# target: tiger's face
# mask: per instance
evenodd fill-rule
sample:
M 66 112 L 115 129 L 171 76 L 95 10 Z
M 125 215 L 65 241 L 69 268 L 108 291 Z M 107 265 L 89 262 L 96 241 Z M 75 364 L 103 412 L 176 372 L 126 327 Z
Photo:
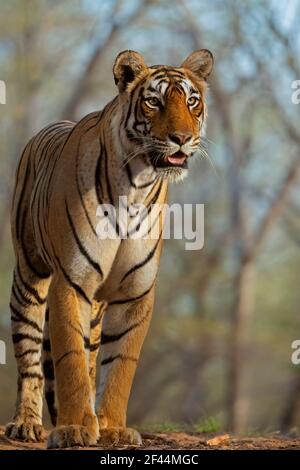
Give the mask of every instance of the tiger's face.
M 212 69 L 213 63 L 212 54 L 207 50 L 203 49 L 191 54 L 180 67 L 160 66 L 147 67 L 142 56 L 133 51 L 124 51 L 117 57 L 114 67 L 114 77 L 118 86 L 124 109 L 122 125 L 129 152 L 129 161 L 138 155 L 154 167 L 155 171 L 162 175 L 176 179 L 181 178 L 187 174 L 188 160 L 195 152 L 199 148 L 202 130 L 206 115 L 205 93 L 206 87 L 206 80 Z

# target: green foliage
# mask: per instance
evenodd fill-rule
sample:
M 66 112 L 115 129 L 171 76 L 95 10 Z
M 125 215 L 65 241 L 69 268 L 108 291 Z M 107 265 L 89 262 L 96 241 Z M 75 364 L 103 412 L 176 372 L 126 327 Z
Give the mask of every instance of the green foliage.
M 211 416 L 213 417 L 209 417 L 202 420 L 198 423 L 193 426 L 193 427 L 196 432 L 203 433 L 211 433 L 220 431 L 221 426 L 219 421 L 218 418 Z

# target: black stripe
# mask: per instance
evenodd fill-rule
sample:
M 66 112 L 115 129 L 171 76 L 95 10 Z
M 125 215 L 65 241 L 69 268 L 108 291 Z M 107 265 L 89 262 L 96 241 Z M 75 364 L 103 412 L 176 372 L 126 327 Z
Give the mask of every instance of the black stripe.
M 169 81 L 168 77 L 166 73 L 166 71 L 162 72 L 164 73 L 158 73 L 157 75 L 153 74 L 151 77 L 151 81 L 157 81 L 157 80 L 161 81 L 161 80 L 165 81 Z
M 14 272 L 13 282 L 13 286 L 15 287 L 18 294 L 22 299 L 25 305 L 39 306 L 37 305 L 40 305 L 35 303 L 30 299 L 28 299 L 22 291 L 18 284 L 17 279 L 15 274 Z
M 71 128 L 67 130 L 71 130 L 73 123 L 65 122 L 58 122 L 51 124 L 41 131 L 40 139 L 35 150 L 35 154 L 37 154 L 40 148 L 46 139 L 46 137 L 50 136 L 50 141 L 56 134 L 55 130 L 56 131 L 66 130 L 66 128 Z M 43 149 L 41 155 L 41 157 L 43 153 Z M 49 143 L 48 141 L 47 144 Z
M 126 272 L 124 276 L 122 277 L 121 282 L 122 283 L 126 278 L 127 277 L 135 271 L 146 265 L 153 257 L 156 251 L 162 236 L 162 230 L 156 243 L 151 251 L 150 251 L 145 259 L 139 263 L 133 266 L 130 270 Z
M 137 225 L 127 233 L 128 238 L 129 236 L 130 238 L 132 234 L 139 230 L 140 227 L 152 209 L 152 207 L 156 202 L 160 194 L 162 188 L 163 182 L 161 179 L 159 184 L 155 193 L 155 194 L 151 200 L 147 203 L 146 208 L 148 210 L 143 210 L 142 215 Z
M 41 366 L 40 365 L 41 363 L 39 359 L 38 361 L 37 361 L 33 363 L 28 364 L 27 367 Z
M 38 173 L 40 168 L 45 162 L 45 158 L 47 154 L 49 148 L 55 143 L 55 139 L 58 135 L 59 138 L 59 132 L 62 133 L 69 132 L 69 128 L 70 126 L 63 126 L 63 130 L 61 123 L 57 123 L 48 129 L 46 134 L 45 135 L 41 140 L 35 150 L 35 156 L 37 155 L 38 157 L 37 168 Z M 40 148 L 41 146 L 41 151 L 39 155 Z M 67 127 L 67 131 L 65 128 Z
M 90 351 L 92 352 L 98 349 L 100 345 L 100 341 L 98 341 L 98 342 L 90 344 Z
M 83 353 L 84 355 L 84 352 L 80 350 L 71 350 L 67 352 L 62 355 L 55 363 L 55 367 L 57 367 L 61 362 L 63 360 L 67 357 L 72 354 L 76 354 L 78 355 Z
M 47 215 L 49 212 L 49 184 L 50 178 L 60 154 L 56 151 L 60 150 L 58 149 L 63 146 L 64 142 L 70 133 L 70 129 L 61 131 L 60 134 L 55 136 L 57 138 L 52 142 L 55 144 L 54 148 L 51 148 L 51 154 L 52 158 L 48 158 L 47 166 L 43 169 L 44 177 L 42 182 L 40 183 L 43 188 L 42 192 L 44 196 L 45 203 L 47 210 Z M 50 168 L 51 164 L 52 166 L 51 171 Z M 57 156 L 54 158 L 55 154 Z
M 20 242 L 22 249 L 23 254 L 27 265 L 30 269 L 35 275 L 37 277 L 40 279 L 45 279 L 49 278 L 51 273 L 49 272 L 41 272 L 38 270 L 36 268 L 32 263 L 28 255 L 25 245 L 24 241 L 25 225 L 27 213 L 28 212 L 25 208 L 23 214 L 22 218 Z
M 24 307 L 25 307 L 29 304 L 28 303 L 22 300 L 19 296 L 19 294 L 17 294 L 15 287 L 15 286 L 13 283 L 12 289 L 12 293 L 15 299 L 18 303 Z
M 105 170 L 106 182 L 109 199 L 110 204 L 114 205 L 113 204 L 113 201 L 112 190 L 109 178 L 108 165 L 108 156 L 106 150 L 104 150 L 105 160 Z
M 99 155 L 98 157 L 95 172 L 95 188 L 97 199 L 99 204 L 103 204 L 102 203 L 103 194 L 100 194 L 101 185 L 100 180 L 100 171 L 102 160 L 102 147 L 101 142 L 99 139 L 100 149 Z
M 28 410 L 32 416 L 32 417 L 36 417 L 40 418 L 39 412 L 38 414 L 31 406 L 25 405 L 24 404 L 24 409 Z M 32 404 L 36 406 L 38 405 L 36 401 L 34 400 L 32 400 Z
M 43 370 L 45 378 L 49 380 L 53 380 L 55 379 L 53 362 L 52 359 L 48 359 L 43 362 Z
M 180 82 L 183 82 L 183 80 L 186 84 L 187 77 L 178 73 L 173 72 L 168 74 L 168 79 L 169 77 L 172 81 L 173 82 L 172 85 L 177 87 L 179 85 L 181 86 Z
M 122 300 L 116 300 L 109 303 L 110 307 L 112 305 L 123 304 L 133 302 L 139 300 L 149 293 L 154 285 L 155 281 L 154 281 L 152 285 L 151 285 L 149 289 L 148 289 L 140 295 L 136 297 Z
M 19 187 L 19 180 L 22 163 L 28 149 L 29 149 L 28 154 L 28 159 L 30 156 L 31 152 L 34 141 L 34 138 L 32 138 L 27 144 L 24 149 L 21 155 L 20 160 L 17 167 L 15 183 L 13 195 L 13 201 L 12 205 L 14 208 L 15 203 L 15 199 L 18 187 Z
M 104 150 L 105 165 L 105 169 L 106 183 L 109 201 L 109 202 L 112 206 L 114 204 L 113 200 L 111 184 L 110 182 L 108 168 L 108 156 L 106 150 Z M 120 236 L 120 229 L 119 224 L 117 220 L 117 215 L 113 225 L 116 230 L 117 236 Z
M 36 343 L 37 344 L 41 344 L 42 342 L 42 338 L 38 337 L 35 337 L 28 334 L 16 333 L 18 334 L 13 334 L 12 337 L 13 343 L 16 344 L 22 341 L 23 340 L 30 340 Z
M 90 338 L 85 336 L 84 337 L 84 348 L 86 349 L 90 349 Z
M 132 178 L 132 174 L 131 170 L 130 165 L 128 162 L 125 166 L 129 182 L 132 187 L 136 189 L 136 186 Z
M 65 206 L 67 214 L 68 221 L 72 231 L 72 233 L 74 237 L 78 247 L 81 253 L 86 259 L 93 268 L 103 277 L 103 274 L 100 266 L 97 262 L 93 260 L 80 240 L 73 223 L 69 210 L 66 200 L 65 201 Z
M 44 191 L 47 197 L 46 198 L 46 203 L 48 208 L 49 206 L 49 201 L 52 195 L 52 192 L 53 188 L 51 188 L 51 184 L 52 180 L 55 170 L 57 164 L 66 146 L 74 132 L 77 128 L 78 124 L 76 125 L 74 122 L 74 126 L 72 129 L 70 128 L 69 132 L 65 140 L 62 145 L 60 150 L 55 159 L 53 162 L 53 165 L 48 178 L 47 184 L 48 185 L 44 187 Z
M 148 77 L 144 77 L 144 78 L 137 82 L 133 89 L 130 91 L 130 95 L 131 101 L 129 102 L 132 102 L 135 92 L 135 91 L 145 83 Z M 125 128 L 127 123 L 128 122 L 125 122 Z
M 168 75 L 168 72 L 170 72 L 170 67 L 168 67 L 161 65 L 155 65 L 150 67 L 152 68 L 150 69 L 156 69 L 151 76 L 152 81 L 153 80 L 156 80 Z
M 43 380 L 43 376 L 41 374 L 37 373 L 23 372 L 25 373 L 20 373 L 21 378 L 24 379 L 29 378 L 33 379 L 31 378 L 36 378 L 40 380 Z
M 50 339 L 45 339 L 44 337 L 43 342 L 43 350 L 46 352 L 51 352 L 51 346 Z
M 138 323 L 136 323 L 134 324 L 129 327 L 123 331 L 121 333 L 112 335 L 106 334 L 103 332 L 102 331 L 101 338 L 101 345 L 106 344 L 113 342 L 115 342 L 119 340 L 128 333 L 137 327 L 142 323 L 142 321 Z
M 124 123 L 124 127 L 126 130 L 128 122 L 130 118 L 132 108 L 133 98 L 133 97 L 135 90 L 131 93 L 131 98 L 129 106 L 126 117 Z
M 55 426 L 56 426 L 57 416 L 57 411 L 55 407 L 55 395 L 54 390 L 49 390 L 45 392 L 45 397 L 47 404 L 51 420 L 52 425 Z
M 162 212 L 162 208 L 158 213 L 153 223 L 148 230 L 146 235 L 150 235 L 149 234 L 152 230 L 160 216 Z M 140 237 L 142 238 L 145 236 Z
M 160 93 L 161 93 L 162 85 L 162 84 L 166 83 L 167 85 L 167 86 L 164 93 L 165 95 L 167 94 L 167 90 L 170 88 L 171 84 L 171 83 L 168 77 L 164 77 L 166 78 L 161 78 L 157 84 L 157 88 Z
M 47 176 L 48 170 L 50 165 L 53 161 L 53 159 L 52 158 L 48 158 L 47 165 L 43 170 L 39 171 L 38 177 L 35 181 L 33 190 L 31 196 L 30 207 L 34 207 L 33 206 L 38 195 L 38 191 L 40 187 L 40 185 L 43 186 L 41 183 L 44 181 Z M 51 145 L 56 141 L 52 138 L 57 135 L 53 134 L 50 138 L 41 151 L 40 159 L 44 164 L 44 156 L 45 154 L 45 158 L 48 153 L 49 148 L 51 148 Z
M 22 291 L 18 284 L 16 276 L 14 271 L 13 280 L 13 287 L 17 288 L 16 289 L 16 291 L 21 298 L 25 305 L 37 305 L 39 304 L 35 304 L 31 299 L 28 299 Z
M 24 279 L 21 274 L 19 265 L 17 265 L 17 271 L 19 278 L 27 292 L 29 292 L 35 299 L 38 303 L 40 305 L 44 304 L 46 302 L 47 298 L 47 297 L 44 298 L 40 297 L 37 290 L 24 281 Z
M 100 321 L 101 323 L 102 315 L 103 317 L 102 311 L 98 311 L 97 316 L 92 320 L 91 320 L 90 324 L 90 328 L 92 329 L 99 325 Z
M 41 241 L 41 247 L 45 260 L 46 264 L 51 265 L 51 260 L 46 248 L 44 237 L 44 233 L 46 229 L 46 221 L 48 220 L 49 194 L 49 173 L 51 175 L 60 154 L 57 151 L 65 140 L 65 133 L 69 135 L 71 127 L 68 125 L 67 131 L 59 129 L 51 138 L 43 151 L 47 157 L 47 165 L 40 172 L 41 177 L 40 177 L 36 186 L 39 186 L 40 192 L 37 205 L 37 218 L 36 222 L 38 226 L 39 233 Z M 50 170 L 50 165 L 52 165 L 51 173 Z
M 40 333 L 43 333 L 43 331 L 40 327 L 35 321 L 28 319 L 25 315 L 20 312 L 13 306 L 11 302 L 10 303 L 10 307 L 11 311 L 15 314 L 18 320 L 15 319 L 14 321 L 20 321 L 30 326 L 36 330 Z
M 147 125 L 148 121 L 145 115 L 141 106 L 136 106 L 134 112 L 135 118 L 136 120 L 133 126 L 133 130 L 134 128 L 138 134 L 139 131 L 137 126 L 142 125 L 144 128 L 144 135 L 148 134 L 147 133 Z M 139 105 L 144 98 L 143 91 L 144 93 L 144 89 L 143 87 L 140 91 L 139 96 L 137 103 Z M 159 109 L 162 110 L 163 108 L 162 104 L 159 101 Z M 143 120 L 139 120 L 139 119 L 139 118 Z
M 96 119 L 95 123 L 92 124 L 86 128 L 83 129 L 83 135 L 87 133 L 92 129 L 93 129 L 100 123 L 102 115 L 102 112 L 100 111 L 97 111 L 93 112 L 84 117 L 80 122 L 81 125 L 82 123 L 82 126 L 89 123 L 92 119 Z
M 72 323 L 72 319 L 68 319 L 67 322 L 68 326 L 72 329 L 84 339 L 83 331 L 82 330 L 82 326 L 80 325 L 79 324 L 80 328 L 78 328 L 74 325 Z
M 76 182 L 76 186 L 80 201 L 85 215 L 88 223 L 93 233 L 97 236 L 97 233 L 92 223 L 85 204 L 82 193 L 80 187 L 79 177 L 78 170 L 78 152 L 77 150 L 76 163 L 75 174 Z
M 138 140 L 130 130 L 126 129 L 125 132 L 128 140 L 135 142 L 138 142 Z
M 15 354 L 15 358 L 18 359 L 23 357 L 27 355 L 28 354 L 33 354 L 38 353 L 41 351 L 37 349 L 32 349 L 34 348 L 30 349 L 29 349 L 21 353 L 17 354 Z
M 16 214 L 16 236 L 19 241 L 20 237 L 20 229 L 21 219 L 20 215 L 21 207 L 24 202 L 24 195 L 26 187 L 27 180 L 29 175 L 29 161 L 27 161 L 26 166 L 25 175 L 24 177 L 22 189 L 19 197 Z
M 161 181 L 159 182 L 157 190 L 152 200 L 149 201 L 147 205 L 147 208 L 151 208 L 151 206 L 155 204 L 160 194 L 162 188 L 163 182 L 163 180 L 159 180 Z
M 119 354 L 115 356 L 111 356 L 101 361 L 101 365 L 105 365 L 111 363 L 117 359 L 125 360 L 129 360 L 135 362 L 137 362 L 137 359 L 129 356 L 121 355 L 123 354 Z
M 140 88 L 139 93 L 134 106 L 134 112 L 133 110 L 134 116 L 134 122 L 132 127 L 136 132 L 136 133 L 140 132 L 138 130 L 138 126 L 140 125 L 144 125 L 145 127 L 145 121 L 140 121 L 138 117 L 138 111 L 140 110 L 139 105 L 141 98 L 143 94 L 144 89 L 142 86 L 141 89 Z M 144 115 L 143 117 L 145 117 Z
M 43 171 L 40 171 L 37 179 L 35 185 L 33 193 L 31 197 L 30 208 L 31 213 L 35 203 L 35 199 L 41 186 L 42 190 L 42 194 L 46 194 L 46 190 L 44 186 L 44 181 L 48 173 L 49 165 L 54 161 L 49 157 L 46 168 L 43 168 Z M 44 235 L 40 222 L 39 218 L 40 206 L 40 201 L 41 197 L 39 197 L 38 202 L 37 208 L 38 216 L 34 223 L 32 225 L 35 236 L 36 236 L 35 224 L 37 224 L 37 227 L 41 241 L 41 255 L 45 263 L 51 265 L 51 260 L 45 246 Z
M 60 261 L 56 255 L 55 258 L 59 266 L 59 267 L 63 274 L 66 280 L 69 284 L 88 304 L 92 305 L 92 303 L 89 299 L 86 294 L 81 287 L 74 282 L 72 280 L 63 267 Z

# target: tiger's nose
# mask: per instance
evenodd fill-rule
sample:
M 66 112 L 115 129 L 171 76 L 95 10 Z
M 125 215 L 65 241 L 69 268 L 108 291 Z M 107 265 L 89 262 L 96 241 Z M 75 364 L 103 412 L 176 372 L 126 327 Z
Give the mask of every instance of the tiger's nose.
M 172 133 L 168 134 L 168 136 L 171 141 L 181 146 L 185 144 L 187 141 L 191 139 L 192 135 L 191 133 Z

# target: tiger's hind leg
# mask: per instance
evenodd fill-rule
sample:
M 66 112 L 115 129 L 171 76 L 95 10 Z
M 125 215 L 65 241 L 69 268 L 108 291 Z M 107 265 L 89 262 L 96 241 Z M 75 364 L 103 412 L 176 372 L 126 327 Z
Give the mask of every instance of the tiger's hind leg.
M 7 437 L 28 441 L 39 441 L 43 439 L 42 416 L 43 392 L 43 375 L 41 363 L 41 357 L 46 300 L 49 284 L 51 278 L 49 272 L 39 272 L 31 264 L 30 268 L 22 253 L 19 253 L 18 262 L 15 268 L 10 302 L 12 331 L 12 335 L 18 372 L 18 387 L 16 409 L 12 422 L 8 423 L 5 430 Z
M 104 317 L 101 341 L 101 358 L 100 381 L 100 401 L 97 413 L 100 431 L 100 444 L 106 445 L 129 444 L 138 445 L 142 443 L 141 437 L 137 431 L 127 427 L 126 422 L 127 406 L 133 380 L 143 342 L 147 332 L 152 313 L 154 296 L 152 290 L 140 300 L 132 303 L 118 303 L 110 305 Z

